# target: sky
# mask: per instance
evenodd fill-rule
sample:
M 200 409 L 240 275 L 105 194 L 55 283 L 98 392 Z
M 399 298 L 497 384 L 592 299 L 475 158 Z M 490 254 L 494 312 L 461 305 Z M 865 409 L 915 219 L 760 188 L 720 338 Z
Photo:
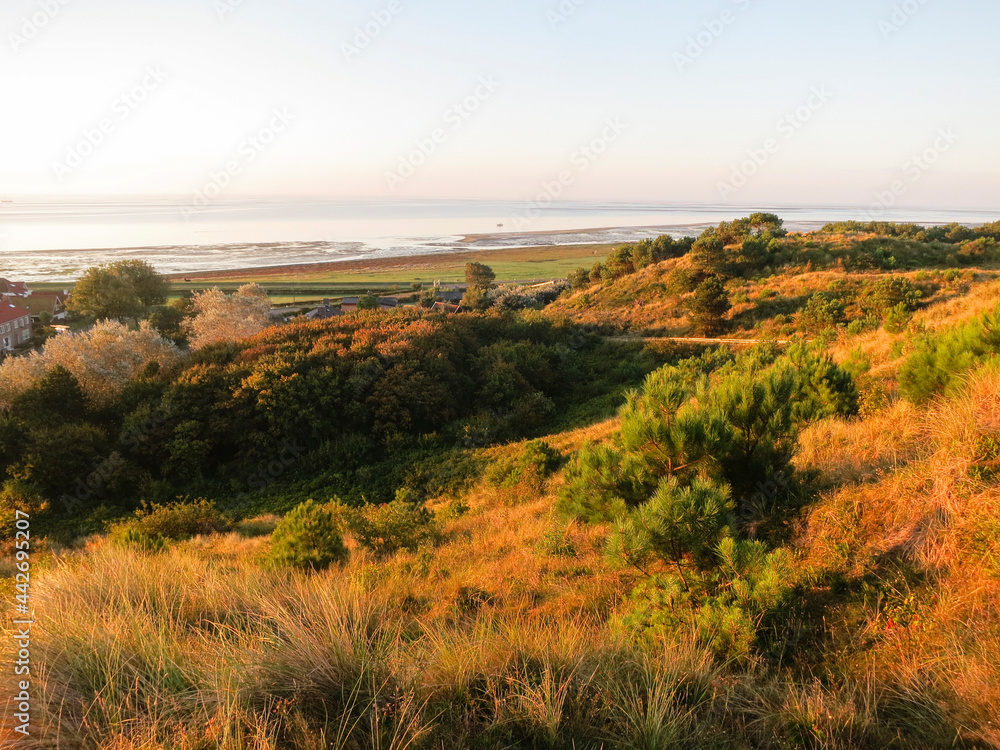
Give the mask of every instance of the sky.
M 530 200 L 543 193 L 563 200 L 856 206 L 880 201 L 894 206 L 992 208 L 1000 202 L 1000 47 L 994 41 L 1000 10 L 997 0 L 687 0 L 4 0 L 0 12 L 0 195 L 147 194 L 194 195 L 219 188 L 236 195 Z

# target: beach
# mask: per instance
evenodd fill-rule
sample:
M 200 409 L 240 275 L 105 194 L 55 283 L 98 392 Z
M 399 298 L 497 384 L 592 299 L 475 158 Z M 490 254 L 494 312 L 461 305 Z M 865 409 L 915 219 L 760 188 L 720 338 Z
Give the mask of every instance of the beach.
M 0 205 L 0 269 L 6 276 L 32 282 L 71 282 L 89 267 L 119 260 L 146 260 L 164 275 L 189 277 L 234 272 L 269 276 L 279 270 L 307 274 L 357 271 L 361 262 L 365 268 L 385 269 L 395 263 L 410 268 L 422 258 L 499 250 L 525 250 L 535 252 L 544 247 L 614 245 L 669 234 L 675 237 L 700 234 L 706 227 L 764 208 L 782 215 L 790 231 L 809 231 L 827 222 L 858 218 L 860 209 L 827 206 L 746 208 L 717 205 L 680 205 L 637 203 L 557 203 L 523 220 L 524 204 L 500 201 L 415 200 L 243 199 L 219 203 L 194 216 L 184 215 L 176 198 L 79 198 L 9 202 Z M 993 218 L 983 212 L 948 210 L 896 211 L 890 219 L 920 223 L 978 223 Z

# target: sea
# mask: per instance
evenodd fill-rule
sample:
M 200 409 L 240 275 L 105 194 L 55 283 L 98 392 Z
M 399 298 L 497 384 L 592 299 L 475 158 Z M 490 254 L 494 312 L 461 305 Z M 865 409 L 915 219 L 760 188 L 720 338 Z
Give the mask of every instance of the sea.
M 757 211 L 777 212 L 791 231 L 815 229 L 827 222 L 866 218 L 866 210 L 859 207 L 807 206 L 747 206 L 625 202 L 561 202 L 543 206 L 533 203 L 474 200 L 416 200 L 296 198 L 231 198 L 194 205 L 190 199 L 165 196 L 127 197 L 70 197 L 50 198 L 3 196 L 0 200 L 0 277 L 26 281 L 71 281 L 89 266 L 125 259 L 145 259 L 164 275 L 434 254 L 466 250 L 625 242 L 666 234 L 681 236 L 699 233 L 706 227 Z M 955 222 L 972 225 L 1000 219 L 1000 211 L 944 209 L 893 209 L 878 218 L 926 225 Z

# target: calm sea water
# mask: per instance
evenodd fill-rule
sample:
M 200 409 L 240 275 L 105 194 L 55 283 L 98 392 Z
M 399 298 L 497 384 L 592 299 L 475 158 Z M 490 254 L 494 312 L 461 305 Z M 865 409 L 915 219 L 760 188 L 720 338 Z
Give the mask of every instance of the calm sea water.
M 398 200 L 254 199 L 216 201 L 202 208 L 192 208 L 189 202 L 163 197 L 31 199 L 14 197 L 0 201 L 0 276 L 31 281 L 72 279 L 88 266 L 126 258 L 146 259 L 165 274 L 438 253 L 459 249 L 478 249 L 635 240 L 668 232 L 679 237 L 759 209 L 781 214 L 790 229 L 811 229 L 825 222 L 862 217 L 861 208 L 652 204 L 646 203 L 559 203 L 544 208 L 517 202 L 442 200 Z M 979 223 L 1000 218 L 983 211 L 943 210 L 897 210 L 883 218 L 927 224 L 952 222 Z

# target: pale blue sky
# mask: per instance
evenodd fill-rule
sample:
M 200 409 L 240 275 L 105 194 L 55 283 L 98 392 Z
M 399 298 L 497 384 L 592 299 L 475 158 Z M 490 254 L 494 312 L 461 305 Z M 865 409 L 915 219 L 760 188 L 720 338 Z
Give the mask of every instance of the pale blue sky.
M 773 153 L 727 199 L 738 204 L 868 204 L 899 181 L 899 206 L 992 208 L 1000 202 L 1000 48 L 994 43 L 1000 8 L 996 0 L 721 0 L 717 2 L 566 0 L 576 10 L 554 25 L 560 0 L 399 0 L 399 12 L 362 52 L 348 61 L 342 48 L 375 13 L 388 11 L 390 0 L 63 0 L 4 0 L 0 15 L 0 93 L 5 116 L 0 122 L 0 193 L 162 193 L 191 195 L 232 162 L 239 168 L 224 189 L 231 195 L 395 196 L 530 199 L 562 172 L 571 175 L 560 197 L 568 199 L 718 202 L 742 161 L 774 138 Z M 392 189 L 387 174 L 439 127 L 444 133 L 432 154 Z M 582 171 L 578 150 L 602 134 L 609 118 L 618 118 L 626 130 Z M 476 91 L 482 77 L 500 84 L 458 128 L 446 113 Z M 777 121 L 807 103 L 814 87 L 831 94 L 789 138 Z M 725 13 L 730 21 L 689 65 L 676 60 L 696 35 Z M 67 172 L 68 151 L 104 120 L 109 122 L 99 144 Z M 925 170 L 907 162 L 934 144 L 941 128 L 958 136 Z M 275 109 L 294 115 L 269 144 L 247 148 L 245 139 L 274 123 Z M 146 77 L 146 101 L 123 108 L 121 98 Z M 916 9 L 897 30 L 886 33 L 895 6 Z M 159 83 L 143 72 L 158 65 L 166 78 Z

